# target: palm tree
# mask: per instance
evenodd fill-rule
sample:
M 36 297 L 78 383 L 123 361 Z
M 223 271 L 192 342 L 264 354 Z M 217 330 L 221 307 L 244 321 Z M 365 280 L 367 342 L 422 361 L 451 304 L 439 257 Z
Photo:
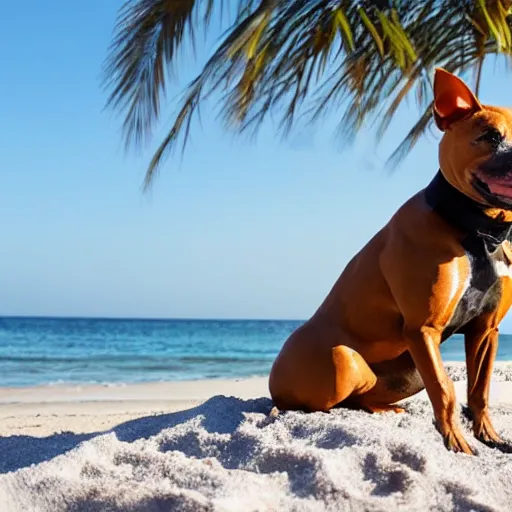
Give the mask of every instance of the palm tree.
M 182 138 L 184 149 L 189 136 L 192 121 L 202 103 L 213 94 L 221 93 L 222 111 L 227 124 L 239 132 L 257 129 L 270 113 L 279 114 L 279 127 L 286 133 L 300 116 L 308 121 L 316 121 L 328 111 L 339 109 L 341 134 L 350 139 L 368 121 L 378 121 L 376 137 L 382 137 L 398 108 L 411 94 L 423 112 L 389 159 L 396 163 L 407 154 L 431 123 L 432 88 L 431 79 L 433 67 L 437 65 L 457 74 L 473 69 L 477 93 L 480 84 L 483 60 L 490 54 L 512 56 L 512 0 L 153 0 L 127 0 L 120 10 L 114 35 L 105 64 L 105 85 L 110 90 L 108 105 L 124 115 L 123 136 L 127 145 L 141 143 L 150 136 L 159 118 L 162 99 L 172 66 L 185 43 L 193 43 L 211 28 L 211 22 L 221 13 L 229 28 L 198 75 L 188 86 L 172 127 L 150 162 L 144 184 L 148 187 L 158 167 Z

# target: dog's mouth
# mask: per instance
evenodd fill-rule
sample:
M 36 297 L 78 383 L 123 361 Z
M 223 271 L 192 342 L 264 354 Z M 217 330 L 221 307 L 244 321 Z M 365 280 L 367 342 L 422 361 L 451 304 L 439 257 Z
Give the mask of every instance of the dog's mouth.
M 493 205 L 500 206 L 505 204 L 508 206 L 512 205 L 512 171 L 503 175 L 497 176 L 492 176 L 482 171 L 478 171 L 473 174 L 472 184 L 474 189 L 485 199 Z

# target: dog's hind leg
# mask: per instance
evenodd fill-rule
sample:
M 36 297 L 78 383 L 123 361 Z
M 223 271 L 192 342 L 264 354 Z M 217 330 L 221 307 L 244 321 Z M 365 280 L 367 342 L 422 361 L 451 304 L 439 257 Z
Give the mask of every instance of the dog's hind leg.
M 271 371 L 269 383 L 271 395 L 276 406 L 283 410 L 328 411 L 348 398 L 363 395 L 375 386 L 377 378 L 364 359 L 356 350 L 344 345 L 321 348 L 317 345 L 309 343 L 305 345 L 293 345 L 284 350 L 277 358 Z
M 383 412 L 391 410 L 397 412 L 404 412 L 403 408 L 397 406 L 396 403 L 412 396 L 424 389 L 424 384 L 420 375 L 416 368 L 409 352 L 405 351 L 394 359 L 384 361 L 372 364 L 371 369 L 377 377 L 377 382 L 370 390 L 363 394 L 354 395 L 346 400 L 341 406 L 363 409 L 372 412 Z
M 384 384 L 357 351 L 341 346 L 335 348 L 333 352 L 336 366 L 337 379 L 342 382 L 337 386 L 341 392 L 337 398 L 342 398 L 336 404 L 336 406 L 360 409 L 373 413 L 380 413 L 388 411 L 393 411 L 399 414 L 405 410 L 393 404 L 401 398 L 395 393 L 390 393 Z

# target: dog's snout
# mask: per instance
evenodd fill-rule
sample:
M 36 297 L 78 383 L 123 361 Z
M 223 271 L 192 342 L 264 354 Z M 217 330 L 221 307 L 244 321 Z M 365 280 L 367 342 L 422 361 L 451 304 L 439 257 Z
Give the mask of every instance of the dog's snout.
M 486 173 L 493 176 L 501 176 L 506 177 L 510 176 L 512 180 L 512 145 L 509 144 L 507 147 L 497 152 L 490 158 L 480 166 L 481 170 Z

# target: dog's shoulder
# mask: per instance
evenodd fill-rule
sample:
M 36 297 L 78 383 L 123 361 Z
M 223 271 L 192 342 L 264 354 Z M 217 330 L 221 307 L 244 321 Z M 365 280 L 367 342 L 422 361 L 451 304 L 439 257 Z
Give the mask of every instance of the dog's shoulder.
M 388 234 L 387 250 L 394 252 L 405 251 L 411 255 L 417 251 L 424 260 L 429 254 L 436 253 L 445 258 L 447 254 L 451 254 L 455 257 L 464 255 L 462 244 L 463 237 L 456 229 L 442 219 L 427 203 L 424 190 L 420 190 L 405 202 L 395 213 L 386 227 Z

